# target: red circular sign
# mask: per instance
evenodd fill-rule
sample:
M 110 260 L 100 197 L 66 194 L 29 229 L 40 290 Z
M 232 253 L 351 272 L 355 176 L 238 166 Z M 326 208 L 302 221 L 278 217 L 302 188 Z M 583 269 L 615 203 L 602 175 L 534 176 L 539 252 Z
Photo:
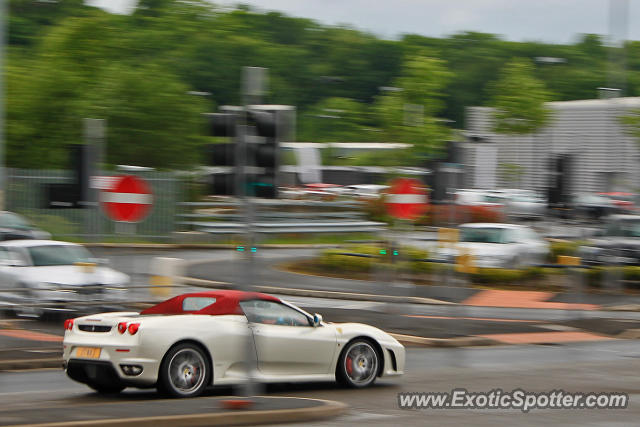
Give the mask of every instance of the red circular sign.
M 389 214 L 396 218 L 414 220 L 418 218 L 425 212 L 428 201 L 427 193 L 425 188 L 417 179 L 399 178 L 392 182 L 385 198 L 385 202 Z
M 150 187 L 145 180 L 131 175 L 116 177 L 111 188 L 101 191 L 100 200 L 103 208 L 109 218 L 116 221 L 129 222 L 138 222 L 142 220 L 149 214 L 153 201 L 153 196 Z

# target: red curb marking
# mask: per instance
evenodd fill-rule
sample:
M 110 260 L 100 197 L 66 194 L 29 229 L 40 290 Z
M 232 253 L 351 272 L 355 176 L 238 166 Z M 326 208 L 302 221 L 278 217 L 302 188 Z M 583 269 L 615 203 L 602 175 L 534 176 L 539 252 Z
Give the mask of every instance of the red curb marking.
M 449 320 L 450 319 L 454 320 L 458 319 L 471 320 L 483 321 L 498 322 L 510 322 L 539 323 L 542 321 L 536 320 L 514 319 L 492 318 L 463 317 L 434 316 L 420 315 L 405 315 L 408 317 L 420 318 L 439 319 L 445 319 Z
M 468 298 L 462 302 L 462 304 L 472 306 L 483 306 L 500 307 L 523 308 L 548 309 L 596 310 L 599 309 L 600 305 L 590 304 L 584 304 L 557 302 L 548 302 L 547 300 L 553 297 L 556 294 L 551 292 L 531 291 L 488 290 L 483 290 Z
M 14 330 L 0 329 L 0 335 L 4 336 L 29 340 L 35 341 L 56 342 L 63 342 L 63 337 L 56 335 L 25 330 Z
M 607 337 L 585 332 L 533 332 L 531 333 L 515 333 L 497 334 L 475 335 L 477 336 L 486 338 L 509 344 L 534 344 L 547 343 L 570 342 L 589 341 L 612 340 L 616 338 Z

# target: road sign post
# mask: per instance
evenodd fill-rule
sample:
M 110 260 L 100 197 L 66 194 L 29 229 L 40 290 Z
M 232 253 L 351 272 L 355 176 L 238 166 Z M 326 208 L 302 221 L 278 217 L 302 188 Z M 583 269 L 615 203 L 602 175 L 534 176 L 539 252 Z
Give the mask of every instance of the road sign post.
M 402 178 L 393 180 L 385 196 L 385 203 L 388 213 L 395 218 L 391 235 L 389 247 L 398 249 L 396 253 L 401 254 L 397 242 L 400 240 L 395 236 L 400 230 L 399 222 L 403 222 L 414 221 L 423 215 L 427 207 L 427 192 L 424 186 L 416 179 Z M 407 297 L 410 297 L 414 292 L 414 285 L 407 283 L 399 283 L 397 280 L 397 273 L 394 273 L 394 277 L 392 281 L 393 286 L 407 292 Z

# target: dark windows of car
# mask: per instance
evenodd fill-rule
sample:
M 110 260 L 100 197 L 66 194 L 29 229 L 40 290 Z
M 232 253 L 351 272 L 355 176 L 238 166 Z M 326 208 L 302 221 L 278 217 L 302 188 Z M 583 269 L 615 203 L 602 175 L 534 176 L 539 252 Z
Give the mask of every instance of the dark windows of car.
M 304 314 L 290 307 L 278 302 L 259 300 L 249 300 L 240 302 L 240 305 L 250 323 L 254 323 L 289 326 L 311 326 L 309 318 Z
M 41 246 L 34 246 L 26 248 L 31 258 L 32 264 L 34 266 L 46 266 L 71 265 L 77 262 L 90 262 L 92 258 L 90 253 L 83 246 L 65 245 L 45 245 Z
M 633 220 L 626 220 L 614 221 L 608 224 L 606 231 L 606 235 L 610 236 L 623 237 L 640 237 L 640 218 Z
M 206 307 L 215 303 L 217 298 L 211 297 L 188 297 L 183 300 L 182 309 L 184 311 L 198 311 Z
M 495 243 L 509 243 L 509 237 L 506 229 L 501 228 L 491 227 L 490 228 L 468 227 L 464 227 L 460 229 L 460 241 L 463 242 Z
M 24 230 L 28 230 L 32 228 L 27 222 L 26 220 L 19 216 L 15 214 L 9 212 L 0 213 L 0 228 L 4 228 Z

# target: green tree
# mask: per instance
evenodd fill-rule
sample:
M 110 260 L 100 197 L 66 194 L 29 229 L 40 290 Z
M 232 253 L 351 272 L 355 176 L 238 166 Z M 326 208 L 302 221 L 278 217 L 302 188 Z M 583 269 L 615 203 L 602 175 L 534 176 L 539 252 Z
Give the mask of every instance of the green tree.
M 333 142 L 350 141 L 357 142 L 368 141 L 374 138 L 366 126 L 367 106 L 351 99 L 335 97 L 322 100 L 304 113 L 305 120 L 300 132 L 300 139 L 307 141 L 322 142 Z
M 188 87 L 163 67 L 153 64 L 149 64 L 142 67 L 134 67 L 122 65 L 115 65 L 107 69 L 99 80 L 100 84 L 93 88 L 92 96 L 87 99 L 86 116 L 106 118 L 108 132 L 107 159 L 110 164 L 129 164 L 162 168 L 180 168 L 192 165 L 200 160 L 199 149 L 205 141 L 204 132 L 204 121 L 201 113 L 205 110 L 204 101 L 197 97 L 187 95 Z
M 408 59 L 405 64 L 401 76 L 394 80 L 392 84 L 393 90 L 381 96 L 376 100 L 375 109 L 385 136 L 388 141 L 412 143 L 414 147 L 413 152 L 415 160 L 419 162 L 426 157 L 431 156 L 440 148 L 449 136 L 449 129 L 443 125 L 437 115 L 443 108 L 444 88 L 451 77 L 451 73 L 447 69 L 444 61 L 436 58 L 421 56 L 415 56 Z
M 494 130 L 499 133 L 512 134 L 525 134 L 533 132 L 546 124 L 550 116 L 550 111 L 545 104 L 551 97 L 544 84 L 533 75 L 533 66 L 530 60 L 515 58 L 508 63 L 501 72 L 497 81 L 490 85 L 489 91 L 491 96 L 490 104 L 494 109 Z

